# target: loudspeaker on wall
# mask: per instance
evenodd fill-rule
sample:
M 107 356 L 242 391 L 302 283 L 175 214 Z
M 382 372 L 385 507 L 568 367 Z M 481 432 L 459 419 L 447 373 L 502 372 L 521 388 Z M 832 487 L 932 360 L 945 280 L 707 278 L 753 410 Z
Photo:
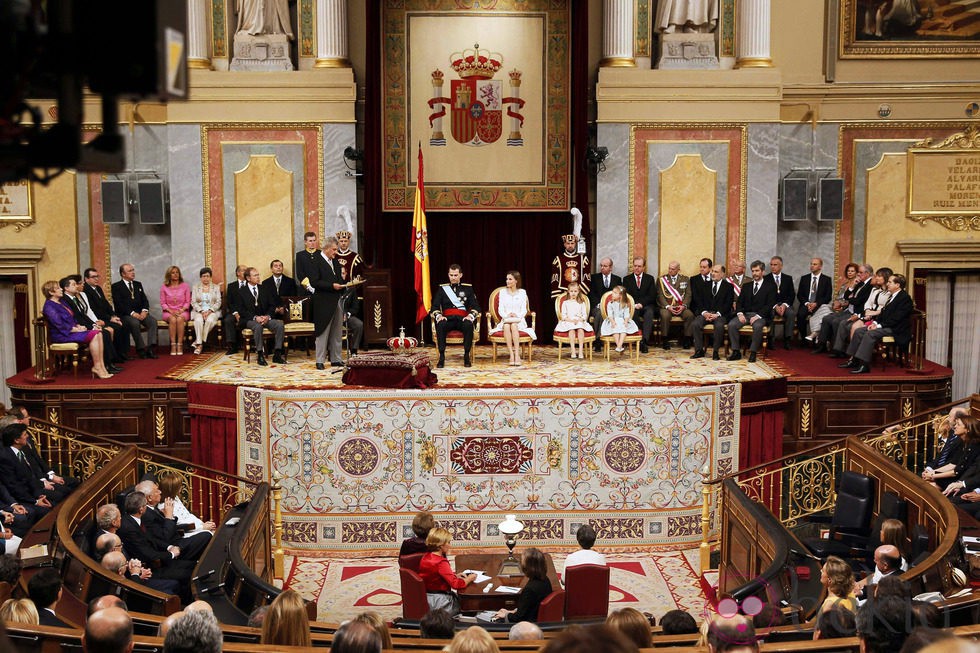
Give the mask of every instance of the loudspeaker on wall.
M 822 178 L 818 180 L 818 220 L 823 221 L 839 221 L 843 219 L 844 179 L 829 177 L 827 178 Z
M 787 221 L 801 221 L 806 220 L 807 214 L 807 192 L 808 180 L 805 178 L 791 178 L 787 177 L 781 181 L 782 187 L 782 201 L 781 205 L 782 211 L 782 220 Z
M 129 220 L 129 206 L 126 180 L 114 179 L 102 179 L 101 184 L 102 218 L 103 224 L 127 224 Z
M 166 212 L 163 180 L 157 179 L 142 179 L 137 181 L 140 219 L 140 224 L 159 225 L 165 224 L 166 218 Z

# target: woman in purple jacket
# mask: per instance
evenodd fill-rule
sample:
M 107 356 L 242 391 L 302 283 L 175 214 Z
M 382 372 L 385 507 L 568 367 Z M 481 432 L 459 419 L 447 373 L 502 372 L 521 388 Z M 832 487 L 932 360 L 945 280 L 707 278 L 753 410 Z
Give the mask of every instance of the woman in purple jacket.
M 107 379 L 113 376 L 106 368 L 104 363 L 102 338 L 99 329 L 89 329 L 77 323 L 70 308 L 61 302 L 64 292 L 58 281 L 51 280 L 44 283 L 42 289 L 47 299 L 43 306 L 42 312 L 48 322 L 50 343 L 65 343 L 72 342 L 87 345 L 93 363 L 92 374 L 101 379 Z M 74 280 L 68 283 L 75 284 Z

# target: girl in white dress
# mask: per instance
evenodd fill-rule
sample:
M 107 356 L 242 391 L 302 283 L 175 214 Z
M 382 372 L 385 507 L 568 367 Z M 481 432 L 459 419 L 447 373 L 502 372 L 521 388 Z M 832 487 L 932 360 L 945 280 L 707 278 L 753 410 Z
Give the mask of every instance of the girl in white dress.
M 623 343 L 627 334 L 633 334 L 640 331 L 632 318 L 626 292 L 624 286 L 616 286 L 612 291 L 606 306 L 607 317 L 602 323 L 600 332 L 602 336 L 613 335 L 617 352 L 624 352 Z
M 571 282 L 568 286 L 564 300 L 561 304 L 561 319 L 556 326 L 555 332 L 568 332 L 572 359 L 584 359 L 584 338 L 586 332 L 592 333 L 593 329 L 588 320 L 588 312 L 578 282 Z M 576 356 L 576 339 L 578 343 L 578 353 Z
M 489 333 L 496 334 L 503 333 L 510 358 L 509 366 L 521 366 L 519 342 L 520 334 L 522 330 L 530 336 L 532 340 L 537 340 L 533 330 L 526 326 L 525 317 L 528 312 L 528 300 L 526 292 L 521 288 L 521 274 L 516 271 L 509 271 L 506 276 L 506 287 L 497 295 L 498 310 L 501 320 Z

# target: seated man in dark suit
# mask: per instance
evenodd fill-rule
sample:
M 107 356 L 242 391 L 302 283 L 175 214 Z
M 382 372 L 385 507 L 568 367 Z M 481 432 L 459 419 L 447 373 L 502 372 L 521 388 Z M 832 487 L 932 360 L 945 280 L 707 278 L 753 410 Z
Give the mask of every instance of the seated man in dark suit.
M 28 593 L 38 612 L 40 625 L 68 628 L 73 627 L 62 620 L 55 614 L 55 608 L 62 595 L 63 583 L 58 571 L 51 567 L 47 567 L 40 570 L 31 577 L 28 583 Z
M 640 327 L 643 338 L 639 347 L 642 353 L 648 353 L 648 342 L 651 335 L 657 307 L 656 279 L 651 275 L 645 273 L 646 265 L 645 258 L 635 257 L 632 263 L 633 274 L 623 277 L 623 286 L 634 302 L 634 312 L 633 319 Z
M 101 276 L 95 268 L 86 268 L 83 274 L 83 291 L 87 302 L 94 313 L 103 326 L 109 326 L 113 328 L 113 343 L 118 362 L 124 362 L 129 359 L 124 355 L 128 348 L 129 332 L 123 326 L 122 321 L 114 311 L 113 307 L 106 297 L 101 284 Z
M 760 259 L 751 263 L 752 280 L 743 285 L 736 304 L 736 314 L 729 323 L 729 338 L 732 348 L 732 353 L 728 358 L 729 362 L 741 359 L 739 330 L 742 326 L 751 325 L 753 329 L 748 362 L 756 362 L 757 353 L 762 344 L 763 330 L 770 319 L 776 296 L 775 285 L 771 279 L 764 278 L 765 264 Z
M 181 594 L 185 598 L 189 596 L 189 582 L 195 566 L 194 561 L 181 559 L 181 547 L 156 539 L 143 524 L 143 519 L 147 506 L 146 496 L 142 493 L 134 491 L 128 495 L 125 501 L 125 514 L 121 516 L 121 521 L 117 534 L 121 539 L 127 555 L 139 559 L 142 563 L 155 568 L 155 577 L 178 580 L 186 591 Z
M 595 333 L 598 332 L 603 322 L 600 303 L 603 295 L 617 286 L 622 285 L 622 278 L 618 275 L 612 273 L 613 263 L 612 258 L 606 257 L 599 261 L 599 272 L 592 274 L 589 287 L 589 299 Z M 601 347 L 601 341 L 597 337 L 592 345 L 597 352 Z
M 911 338 L 910 318 L 914 309 L 913 301 L 905 289 L 907 284 L 906 277 L 900 274 L 893 274 L 887 281 L 886 288 L 891 294 L 888 301 L 874 321 L 867 326 L 855 331 L 846 353 L 851 357 L 847 362 L 840 365 L 841 368 L 852 368 L 851 374 L 868 373 L 876 344 L 884 337 L 890 335 L 894 337 L 896 345 L 902 347 L 908 345 Z
M 149 534 L 160 541 L 180 546 L 181 552 L 181 557 L 185 560 L 197 561 L 210 541 L 213 533 L 208 529 L 185 538 L 178 528 L 177 520 L 174 516 L 174 503 L 171 497 L 161 502 L 161 492 L 159 486 L 153 481 L 147 480 L 141 482 L 135 486 L 135 491 L 145 494 L 147 502 L 147 507 L 142 519 L 143 525 Z
M 278 301 L 274 295 L 260 285 L 260 276 L 257 269 L 251 267 L 246 270 L 246 285 L 238 290 L 239 300 L 239 324 L 253 331 L 254 346 L 257 356 L 257 363 L 261 366 L 269 365 L 265 359 L 263 331 L 270 330 L 274 335 L 274 352 L 273 363 L 286 364 L 283 352 L 284 342 L 284 325 L 282 321 L 273 317 Z
M 114 307 L 125 328 L 132 337 L 139 355 L 143 358 L 158 358 L 155 350 L 157 343 L 157 317 L 150 314 L 148 299 L 141 282 L 135 280 L 135 269 L 132 264 L 124 263 L 119 268 L 120 280 L 111 285 Z M 140 328 L 144 324 L 146 328 L 146 345 L 144 343 Z
M 173 579 L 153 578 L 151 569 L 143 566 L 140 560 L 133 558 L 128 560 L 121 551 L 109 551 L 101 558 L 100 563 L 103 568 L 122 577 L 152 589 L 170 594 L 180 594 L 179 582 Z M 103 536 L 107 538 L 116 536 Z
M 29 429 L 27 445 L 22 449 L 31 467 L 42 481 L 47 481 L 64 495 L 70 494 L 80 484 L 80 480 L 69 476 L 63 477 L 55 473 L 45 456 L 41 455 L 38 447 Z M 10 419 L 29 428 L 30 418 L 26 408 L 20 405 L 13 405 L 8 411 L 7 416 L 0 418 L 0 430 L 8 425 L 6 420 Z
M 282 261 L 276 259 L 271 262 L 270 267 L 272 274 L 262 281 L 261 288 L 265 289 L 269 295 L 275 298 L 276 302 L 276 306 L 272 314 L 274 318 L 283 319 L 288 313 L 288 307 L 283 297 L 293 297 L 298 295 L 298 288 L 296 282 L 290 277 L 283 273 L 284 266 Z
M 239 349 L 238 338 L 240 330 L 245 325 L 240 320 L 240 295 L 239 290 L 246 286 L 245 273 L 248 267 L 238 264 L 235 271 L 236 279 L 228 283 L 224 294 L 225 302 L 222 319 L 224 332 L 224 338 L 227 345 L 226 355 L 234 355 Z
M 710 281 L 705 289 L 701 291 L 699 302 L 700 313 L 696 315 L 692 324 L 692 336 L 696 352 L 690 358 L 695 359 L 704 357 L 706 353 L 703 341 L 704 337 L 703 330 L 707 324 L 713 324 L 713 360 L 721 360 L 719 351 L 723 343 L 725 328 L 731 317 L 732 308 L 734 301 L 734 291 L 730 283 L 725 278 L 726 271 L 724 265 L 716 264 L 711 268 Z
M 2 442 L 0 449 L 0 478 L 8 491 L 17 503 L 34 506 L 38 519 L 46 514 L 52 506 L 53 497 L 57 496 L 53 490 L 49 490 L 42 484 L 42 480 L 34 475 L 23 451 L 27 443 L 27 427 L 19 422 L 7 426 L 0 431 Z

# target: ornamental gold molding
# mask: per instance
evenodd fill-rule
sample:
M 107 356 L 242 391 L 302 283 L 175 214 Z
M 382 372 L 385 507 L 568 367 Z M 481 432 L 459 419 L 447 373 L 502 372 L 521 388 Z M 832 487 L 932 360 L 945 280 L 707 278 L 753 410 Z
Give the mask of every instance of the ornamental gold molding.
M 980 128 L 971 125 L 962 131 L 951 135 L 937 143 L 930 137 L 916 143 L 908 149 L 908 194 L 907 217 L 918 224 L 933 222 L 955 232 L 980 231 Z
M 163 444 L 166 439 L 166 412 L 164 406 L 154 406 L 154 421 L 155 435 L 158 443 Z

